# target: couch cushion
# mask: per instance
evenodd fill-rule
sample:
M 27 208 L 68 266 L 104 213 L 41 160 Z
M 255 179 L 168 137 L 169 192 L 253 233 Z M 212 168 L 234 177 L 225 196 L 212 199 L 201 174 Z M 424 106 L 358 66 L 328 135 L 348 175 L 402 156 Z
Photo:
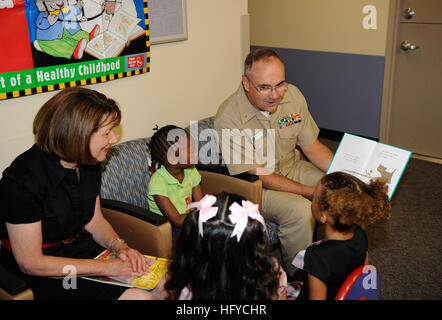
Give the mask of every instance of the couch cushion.
M 109 152 L 106 160 L 102 165 L 102 176 L 101 197 L 107 199 L 122 201 L 131 204 L 144 208 L 148 208 L 147 199 L 147 195 L 148 185 L 150 180 L 149 167 L 151 160 L 150 154 L 146 143 L 150 141 L 150 138 L 142 138 L 120 143 L 113 146 Z
M 219 152 L 218 141 L 218 135 L 214 127 L 214 117 L 212 116 L 193 122 L 188 126 L 184 129 L 189 132 L 198 142 L 198 162 L 201 164 L 205 164 L 220 165 L 225 166 L 222 162 L 222 158 Z M 211 154 L 214 149 L 219 155 L 216 157 Z M 209 131 L 203 131 L 209 128 Z

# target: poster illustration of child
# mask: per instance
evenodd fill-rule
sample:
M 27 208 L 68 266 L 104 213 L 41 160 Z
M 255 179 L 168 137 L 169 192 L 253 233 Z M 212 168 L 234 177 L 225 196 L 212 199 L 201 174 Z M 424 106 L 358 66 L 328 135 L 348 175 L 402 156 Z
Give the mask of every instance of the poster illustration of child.
M 94 37 L 98 30 L 98 26 L 89 33 L 81 29 L 80 22 L 86 20 L 82 10 L 84 7 L 82 0 L 79 0 L 75 3 L 69 4 L 67 0 L 36 0 L 36 6 L 39 12 L 36 21 L 36 39 L 34 43 L 35 48 L 48 54 L 55 57 L 63 57 L 69 59 L 81 59 L 88 41 Z

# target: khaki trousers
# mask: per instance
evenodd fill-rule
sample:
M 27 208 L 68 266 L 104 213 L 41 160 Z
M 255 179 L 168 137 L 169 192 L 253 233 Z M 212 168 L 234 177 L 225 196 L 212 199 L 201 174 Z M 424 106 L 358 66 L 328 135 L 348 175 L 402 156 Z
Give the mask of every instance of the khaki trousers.
M 292 265 L 291 262 L 295 255 L 312 243 L 313 238 L 314 222 L 311 211 L 311 201 L 302 196 L 287 192 L 275 191 L 267 189 L 263 189 L 262 209 L 262 213 L 265 218 L 276 222 L 279 226 L 279 237 L 281 244 L 283 264 L 284 268 L 288 274 L 292 275 L 298 269 Z M 322 177 L 324 173 L 309 162 L 302 160 L 298 160 L 286 177 L 303 184 L 311 186 L 315 186 Z

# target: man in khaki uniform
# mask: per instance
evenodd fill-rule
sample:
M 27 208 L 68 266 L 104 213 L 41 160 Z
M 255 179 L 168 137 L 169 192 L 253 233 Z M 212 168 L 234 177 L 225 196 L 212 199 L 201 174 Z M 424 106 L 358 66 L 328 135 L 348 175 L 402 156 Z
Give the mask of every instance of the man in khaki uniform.
M 294 86 L 286 83 L 284 65 L 276 53 L 269 49 L 259 49 L 249 54 L 245 62 L 245 70 L 239 89 L 219 106 L 215 119 L 215 127 L 220 138 L 223 158 L 231 175 L 247 172 L 258 175 L 263 184 L 262 214 L 265 218 L 276 222 L 279 226 L 279 237 L 281 242 L 284 268 L 292 276 L 297 269 L 290 263 L 294 256 L 312 242 L 314 223 L 311 212 L 311 200 L 315 186 L 329 166 L 333 156 L 332 152 L 318 140 L 319 130 L 308 110 L 306 102 L 301 92 Z M 310 162 L 300 160 L 298 145 Z

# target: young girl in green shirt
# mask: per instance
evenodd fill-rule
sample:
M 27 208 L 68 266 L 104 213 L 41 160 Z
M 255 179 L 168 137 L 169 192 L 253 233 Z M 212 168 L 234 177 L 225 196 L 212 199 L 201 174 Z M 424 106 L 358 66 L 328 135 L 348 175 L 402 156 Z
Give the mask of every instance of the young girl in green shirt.
M 187 215 L 186 208 L 189 203 L 200 200 L 203 197 L 200 185 L 201 179 L 200 175 L 195 167 L 198 155 L 195 149 L 192 137 L 183 129 L 173 125 L 168 125 L 157 130 L 150 140 L 149 147 L 152 159 L 151 171 L 153 171 L 149 184 L 148 191 L 148 199 L 149 209 L 153 212 L 167 217 L 172 226 L 172 236 L 174 241 Z

